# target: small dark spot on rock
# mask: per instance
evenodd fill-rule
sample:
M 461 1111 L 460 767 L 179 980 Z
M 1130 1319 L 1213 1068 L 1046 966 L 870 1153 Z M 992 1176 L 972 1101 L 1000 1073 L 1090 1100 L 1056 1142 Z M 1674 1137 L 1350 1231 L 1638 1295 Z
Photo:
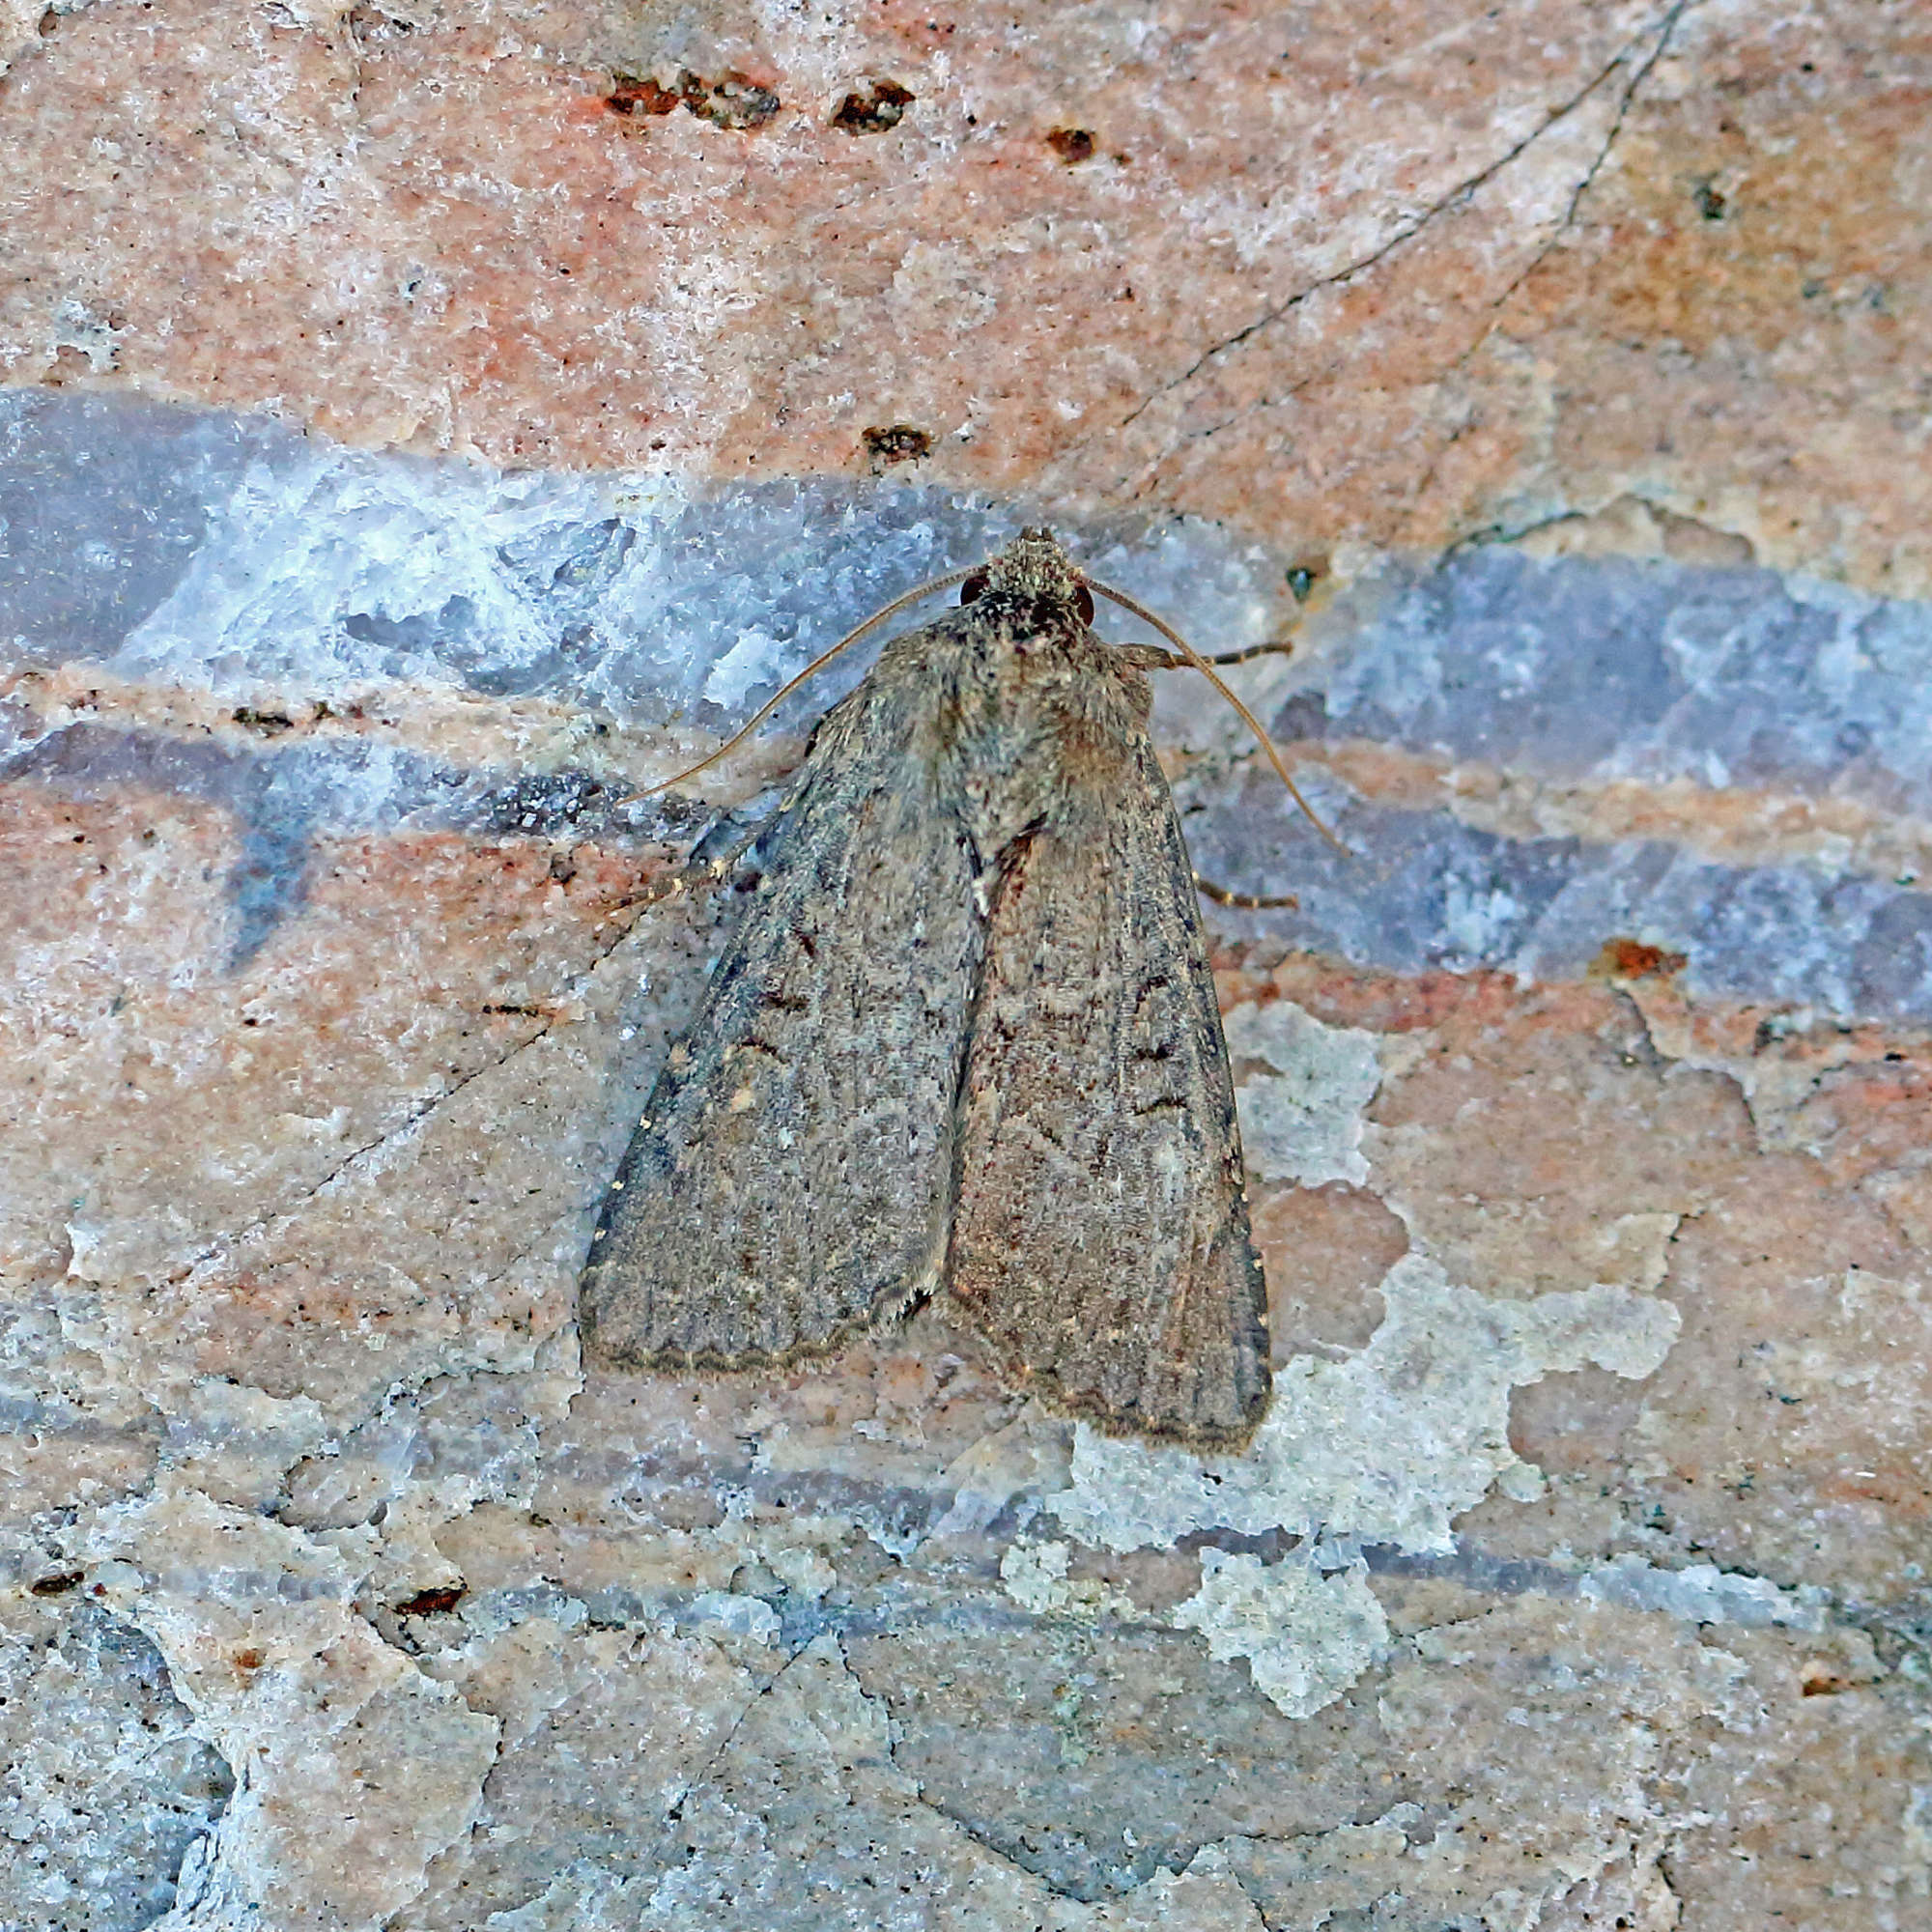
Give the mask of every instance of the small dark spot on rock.
M 1091 131 L 1081 128 L 1057 128 L 1049 130 L 1045 138 L 1063 162 L 1068 165 L 1075 165 L 1091 159 L 1095 150 L 1094 137 Z
M 707 79 L 687 70 L 679 75 L 679 90 L 684 105 L 695 115 L 724 129 L 753 130 L 774 118 L 782 103 L 777 94 L 735 71 L 728 71 L 715 79 Z
M 1288 567 L 1285 574 L 1287 585 L 1297 603 L 1306 603 L 1316 583 L 1324 573 L 1324 565 L 1316 561 L 1304 561 Z
M 84 1572 L 73 1571 L 48 1574 L 34 1580 L 29 1586 L 29 1594 L 38 1597 L 49 1597 L 65 1594 L 78 1587 L 84 1579 Z
M 1723 220 L 1727 212 L 1727 202 L 1725 196 L 1708 180 L 1697 185 L 1693 191 L 1693 199 L 1703 219 L 1714 222 Z
M 933 439 L 929 433 L 908 424 L 898 423 L 891 425 L 867 427 L 862 434 L 864 445 L 870 459 L 873 473 L 880 473 L 886 469 L 903 462 L 924 458 L 930 454 Z
M 364 4 L 355 6 L 347 15 L 345 22 L 352 36 L 359 42 L 404 37 L 414 30 L 414 22 L 400 14 L 392 14 L 378 6 Z
M 846 94 L 833 117 L 831 125 L 855 135 L 884 132 L 897 126 L 903 117 L 905 109 L 916 98 L 909 90 L 891 80 L 874 81 L 867 93 L 853 92 Z
M 462 1585 L 425 1588 L 393 1606 L 399 1615 L 423 1615 L 446 1613 L 452 1610 L 466 1593 Z
M 626 117 L 666 115 L 679 105 L 683 97 L 679 92 L 661 86 L 652 76 L 615 75 L 612 91 L 605 98 L 605 104 L 612 113 Z
M 293 728 L 294 721 L 286 712 L 259 710 L 253 707 L 243 706 L 233 710 L 232 721 L 267 737 L 271 737 Z
M 1682 970 L 1687 963 L 1687 955 L 1630 938 L 1614 938 L 1605 942 L 1591 969 L 1594 976 L 1631 979 L 1667 976 Z

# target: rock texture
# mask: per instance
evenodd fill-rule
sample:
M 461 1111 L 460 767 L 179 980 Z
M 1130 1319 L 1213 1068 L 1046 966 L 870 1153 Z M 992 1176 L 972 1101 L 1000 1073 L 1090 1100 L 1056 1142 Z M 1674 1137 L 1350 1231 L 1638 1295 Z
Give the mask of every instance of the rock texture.
M 94 5 L 0 13 L 0 1923 L 26 1928 L 1662 1928 L 1905 1932 L 1932 1898 L 1932 653 L 1922 456 L 1931 54 L 1915 9 L 1670 6 L 901 9 Z M 1278 1395 L 1247 1455 L 1206 1460 L 1096 1437 L 1020 1404 L 941 1305 L 829 1362 L 763 1380 L 614 1374 L 580 1354 L 575 1284 L 597 1202 L 667 1043 L 694 1009 L 730 895 L 651 897 L 719 809 L 751 806 L 851 665 L 671 802 L 630 795 L 699 755 L 851 622 L 1045 509 L 1092 567 L 1221 649 L 1293 637 L 1234 671 L 1351 856 L 1323 846 L 1208 696 L 1170 680 L 1156 721 L 1202 873 L 1294 910 L 1209 909 L 1272 1308 Z
M 1631 494 L 1733 534 L 1764 559 L 1909 594 L 1926 589 L 1927 152 L 1932 30 L 1916 7 L 1551 1 L 1512 8 L 1410 0 L 1381 9 L 1172 6 L 556 8 L 536 0 L 239 7 L 158 0 L 20 14 L 0 115 L 0 216 L 13 243 L 0 281 L 0 367 L 14 382 L 106 383 L 237 407 L 280 406 L 338 437 L 545 466 L 652 467 L 731 480 L 855 471 L 918 455 L 937 480 L 1094 508 L 1133 501 L 1307 543 L 1433 548 L 1484 528 L 1519 529 Z

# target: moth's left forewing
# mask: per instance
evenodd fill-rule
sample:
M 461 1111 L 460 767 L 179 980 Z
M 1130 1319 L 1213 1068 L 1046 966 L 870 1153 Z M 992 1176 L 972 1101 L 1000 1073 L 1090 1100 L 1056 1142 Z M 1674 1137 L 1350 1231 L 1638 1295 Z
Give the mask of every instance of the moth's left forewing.
M 1264 1409 L 1269 1387 L 1264 1283 L 1250 1238 L 1234 1092 L 1189 861 L 1172 802 L 1140 716 L 1104 703 L 1065 743 L 1042 820 L 1007 851 L 991 908 L 983 975 L 971 1031 L 956 1147 L 957 1188 L 948 1273 L 950 1291 L 1001 1353 L 1009 1373 L 1054 1406 L 1112 1429 L 1217 1447 L 1245 1441 Z

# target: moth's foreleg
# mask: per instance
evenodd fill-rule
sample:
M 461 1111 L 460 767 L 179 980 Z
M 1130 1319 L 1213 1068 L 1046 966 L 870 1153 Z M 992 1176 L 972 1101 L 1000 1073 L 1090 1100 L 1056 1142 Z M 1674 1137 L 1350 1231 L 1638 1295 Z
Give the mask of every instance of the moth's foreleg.
M 746 867 L 749 854 L 755 869 L 754 845 L 771 825 L 769 814 L 749 820 L 740 810 L 727 810 L 716 817 L 674 868 L 612 907 L 612 912 L 638 915 L 666 900 L 689 893 L 695 895 L 713 892 L 731 882 Z
M 1214 902 L 1228 907 L 1246 910 L 1293 909 L 1298 907 L 1298 899 L 1293 895 L 1259 895 L 1236 892 L 1207 878 L 1196 869 L 1192 875 L 1196 890 Z
M 1162 670 L 1191 668 L 1192 661 L 1162 646 L 1142 643 L 1115 646 L 1122 657 L 1138 668 Z M 1294 647 L 1293 639 L 1273 639 L 1229 652 L 1206 656 L 1204 662 L 1216 667 L 1238 665 L 1267 655 L 1291 655 Z

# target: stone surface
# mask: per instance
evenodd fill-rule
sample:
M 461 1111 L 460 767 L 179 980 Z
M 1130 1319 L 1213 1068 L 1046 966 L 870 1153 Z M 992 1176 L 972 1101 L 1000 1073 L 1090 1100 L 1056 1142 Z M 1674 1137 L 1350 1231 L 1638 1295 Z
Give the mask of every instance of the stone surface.
M 1908 1932 L 1932 1910 L 1932 608 L 1924 536 L 1929 51 L 1921 10 L 1737 5 L 985 10 L 119 4 L 0 9 L 0 1924 L 212 1932 L 1101 1928 Z M 1043 507 L 1093 569 L 1221 650 L 1293 638 L 1232 670 L 1350 855 L 1321 841 L 1210 693 L 1164 679 L 1155 725 L 1203 874 L 1295 909 L 1208 906 L 1269 1288 L 1278 1396 L 1249 1454 L 1205 1460 L 1093 1436 L 1020 1403 L 942 1303 L 828 1361 L 754 1379 L 616 1374 L 579 1352 L 575 1283 L 601 1189 L 731 915 L 731 895 L 652 896 L 721 810 L 753 816 L 863 651 L 669 799 L 631 796 L 706 753 L 841 632 L 919 579 L 981 554 Z
M 266 8 L 161 1 L 10 12 L 0 119 L 0 369 L 9 378 L 276 408 L 352 440 L 479 453 L 500 464 L 648 467 L 718 480 L 846 474 L 909 460 L 944 483 L 1045 497 L 1064 513 L 1135 503 L 1294 536 L 1315 558 L 1357 546 L 1417 548 L 1598 512 L 1631 496 L 1720 531 L 1740 553 L 1901 594 L 1928 587 L 1924 440 L 1932 42 L 1917 7 L 1552 0 L 1508 9 L 1421 0 L 1377 9 L 1169 6 L 557 8 L 537 0 L 303 0 Z M 840 111 L 883 81 L 912 97 L 889 128 Z
M 696 995 L 722 909 L 689 895 L 635 910 L 705 812 L 620 802 L 624 789 L 748 713 L 808 653 L 930 561 L 998 539 L 999 514 L 928 488 L 751 495 L 701 505 L 634 483 L 509 478 L 293 443 L 271 429 L 79 398 L 7 403 L 43 541 L 14 576 L 9 762 L 9 1560 L 19 1613 L 68 1653 L 93 1629 L 137 1650 L 176 1748 L 110 1756 L 120 1833 L 60 1865 L 16 1833 L 23 1897 L 148 1897 L 185 1926 L 800 1923 L 1018 1925 L 1320 1922 L 1724 1925 L 1782 1909 L 1821 1926 L 1908 1925 L 1926 1893 L 1926 1385 L 1923 963 L 1874 986 L 1872 920 L 1818 921 L 1794 967 L 1781 880 L 1898 908 L 1928 770 L 1904 725 L 1923 610 L 1700 562 L 1492 553 L 1369 576 L 1321 611 L 1298 656 L 1241 668 L 1357 856 L 1323 857 L 1200 696 L 1170 685 L 1160 716 L 1198 858 L 1242 886 L 1301 892 L 1298 911 L 1213 911 L 1278 1344 L 1278 1396 L 1251 1453 L 1206 1462 L 1074 1431 L 1015 1402 L 945 1310 L 776 1381 L 613 1375 L 578 1359 L 573 1290 L 591 1213 L 650 1071 Z M 1224 638 L 1266 636 L 1284 556 L 1210 530 L 1118 525 L 1089 545 L 1137 593 L 1205 608 Z M 118 1679 L 26 1667 L 15 1776 L 43 1791 L 54 1727 L 113 1724 Z M 823 609 L 758 624 L 747 554 L 825 586 Z M 1640 917 L 1600 889 L 1605 865 L 1677 876 L 1669 916 Z M 712 785 L 742 801 L 796 750 L 788 725 Z M 501 617 L 414 621 L 452 580 Z M 1866 813 L 1865 841 L 1820 838 L 1809 801 Z M 530 574 L 508 521 L 587 574 Z M 584 612 L 574 657 L 543 659 L 564 597 Z M 79 600 L 91 555 L 122 588 Z M 1406 871 L 1375 841 L 1401 819 Z

